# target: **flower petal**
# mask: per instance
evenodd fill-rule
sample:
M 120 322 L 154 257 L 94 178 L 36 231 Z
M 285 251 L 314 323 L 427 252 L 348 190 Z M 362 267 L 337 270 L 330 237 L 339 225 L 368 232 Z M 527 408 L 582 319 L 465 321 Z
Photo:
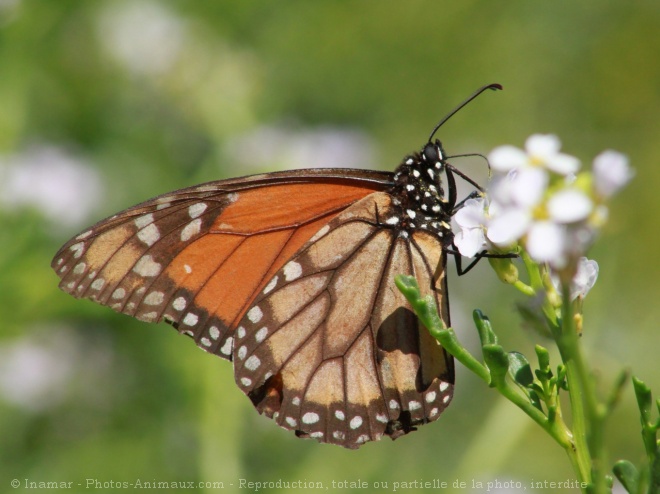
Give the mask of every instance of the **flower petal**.
M 547 205 L 548 212 L 551 218 L 556 221 L 562 223 L 571 223 L 584 220 L 590 215 L 593 210 L 594 205 L 591 199 L 587 195 L 577 188 L 561 190 L 555 194 L 548 200 Z
M 526 232 L 531 221 L 531 216 L 528 211 L 521 209 L 511 208 L 503 211 L 495 217 L 491 217 L 491 220 L 488 225 L 487 236 L 490 241 L 499 246 L 508 246 L 513 244 L 519 240 Z
M 576 157 L 566 154 L 559 153 L 548 157 L 545 162 L 546 168 L 559 174 L 564 175 L 568 175 L 576 173 L 580 167 L 580 161 Z
M 526 168 L 517 171 L 516 175 L 511 178 L 513 178 L 510 191 L 513 202 L 521 206 L 532 207 L 538 204 L 543 197 L 548 183 L 548 175 L 545 170 L 538 168 Z
M 571 293 L 571 301 L 578 297 L 584 298 L 586 295 L 594 285 L 597 279 L 599 270 L 598 263 L 594 260 L 590 260 L 585 257 L 581 257 L 578 262 L 577 270 L 572 282 Z
M 469 258 L 474 257 L 475 255 L 486 247 L 486 243 L 484 233 L 481 228 L 474 228 L 472 229 L 464 229 L 457 233 L 454 238 L 454 244 L 462 255 Z
M 562 265 L 565 261 L 564 257 L 565 235 L 565 231 L 563 227 L 552 222 L 543 221 L 533 224 L 530 229 L 527 238 L 526 247 L 528 252 L 533 259 L 538 262 L 547 262 L 556 265 Z
M 489 163 L 492 169 L 501 172 L 506 172 L 512 169 L 526 166 L 528 163 L 527 155 L 520 149 L 510 145 L 503 145 L 494 149 L 489 153 L 488 158 Z
M 453 217 L 458 225 L 462 228 L 479 228 L 486 223 L 486 219 L 484 209 L 484 198 L 479 198 L 477 199 L 469 199 L 459 211 Z
M 561 143 L 559 139 L 556 135 L 548 134 L 534 134 L 527 139 L 525 143 L 525 149 L 532 159 L 536 158 L 541 159 L 544 161 L 549 157 L 558 153 L 561 146 Z
M 634 175 L 634 172 L 630 169 L 628 159 L 624 154 L 611 150 L 606 150 L 594 158 L 593 166 L 594 182 L 596 190 L 601 196 L 610 197 L 626 184 Z

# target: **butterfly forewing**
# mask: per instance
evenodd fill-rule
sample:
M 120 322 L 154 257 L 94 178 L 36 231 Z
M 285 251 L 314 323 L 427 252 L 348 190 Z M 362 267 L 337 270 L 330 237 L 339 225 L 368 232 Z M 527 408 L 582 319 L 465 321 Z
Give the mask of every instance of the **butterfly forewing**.
M 252 400 L 259 411 L 275 419 L 278 424 L 301 435 L 352 448 L 385 435 L 395 438 L 414 429 L 415 425 L 435 420 L 451 399 L 454 379 L 452 361 L 421 325 L 405 299 L 395 288 L 394 276 L 408 273 L 418 279 L 424 293 L 433 295 L 447 313 L 446 299 L 443 295 L 444 279 L 444 254 L 440 239 L 425 232 L 416 232 L 410 237 L 389 226 L 387 220 L 397 214 L 388 193 L 374 193 L 351 206 L 328 223 L 292 258 L 269 281 L 238 325 L 234 345 L 234 365 L 237 384 Z
M 250 303 L 291 256 L 331 219 L 351 204 L 374 191 L 387 187 L 392 174 L 359 171 L 360 177 L 352 177 L 349 170 L 313 170 L 303 176 L 296 172 L 286 172 L 208 183 L 155 198 L 102 221 L 65 244 L 55 257 L 52 266 L 61 278 L 60 288 L 75 296 L 89 298 L 124 313 L 149 322 L 165 320 L 195 339 L 199 346 L 231 359 L 231 345 L 236 321 L 242 317 Z

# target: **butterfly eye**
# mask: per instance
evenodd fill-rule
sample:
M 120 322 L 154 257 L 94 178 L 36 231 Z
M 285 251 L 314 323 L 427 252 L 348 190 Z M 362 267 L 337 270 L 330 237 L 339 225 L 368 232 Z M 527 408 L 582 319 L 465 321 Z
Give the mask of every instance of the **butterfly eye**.
M 441 157 L 438 144 L 434 144 L 429 142 L 425 146 L 423 151 L 423 155 L 427 163 L 434 164 L 439 161 L 440 161 Z

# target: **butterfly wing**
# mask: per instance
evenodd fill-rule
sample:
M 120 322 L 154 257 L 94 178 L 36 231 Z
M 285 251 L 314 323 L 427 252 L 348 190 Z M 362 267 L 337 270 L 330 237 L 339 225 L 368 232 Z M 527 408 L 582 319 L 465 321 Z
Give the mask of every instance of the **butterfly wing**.
M 224 358 L 231 359 L 231 343 L 236 323 L 273 276 L 316 232 L 347 207 L 364 197 L 391 184 L 391 173 L 357 170 L 328 170 L 318 169 L 275 173 L 209 183 L 157 197 L 100 222 L 65 244 L 53 259 L 52 266 L 61 279 L 60 288 L 76 297 L 90 299 L 147 322 L 166 321 L 195 339 L 199 346 Z
M 258 410 L 299 435 L 352 448 L 385 435 L 395 438 L 414 430 L 414 426 L 435 420 L 448 404 L 453 392 L 453 361 L 421 325 L 405 299 L 393 284 L 397 274 L 415 275 L 424 293 L 433 295 L 439 304 L 444 319 L 448 324 L 448 307 L 444 272 L 445 258 L 441 241 L 426 231 L 416 230 L 410 237 L 401 234 L 386 220 L 396 214 L 390 194 L 378 192 L 366 197 L 339 214 L 327 224 L 293 257 L 274 274 L 238 325 L 233 346 L 235 378 L 238 385 L 251 399 Z

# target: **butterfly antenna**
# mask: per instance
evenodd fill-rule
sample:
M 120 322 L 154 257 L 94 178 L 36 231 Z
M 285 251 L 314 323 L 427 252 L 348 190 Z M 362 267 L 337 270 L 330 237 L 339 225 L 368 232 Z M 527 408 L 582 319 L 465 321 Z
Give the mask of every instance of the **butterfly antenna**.
M 456 113 L 465 106 L 473 100 L 483 92 L 489 89 L 498 90 L 502 90 L 503 88 L 500 84 L 494 83 L 481 87 L 442 119 L 434 128 L 430 135 L 428 143 L 430 143 L 433 137 L 439 128 Z

